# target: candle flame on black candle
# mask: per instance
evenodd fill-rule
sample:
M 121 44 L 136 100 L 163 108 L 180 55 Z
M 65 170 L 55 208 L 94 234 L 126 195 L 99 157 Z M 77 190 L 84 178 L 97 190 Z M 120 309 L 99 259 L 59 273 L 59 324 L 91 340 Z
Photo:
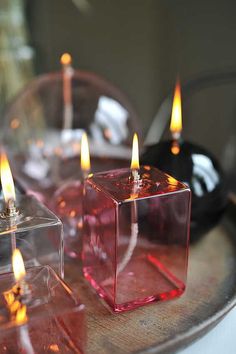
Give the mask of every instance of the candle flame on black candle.
M 181 82 L 177 81 L 175 89 L 174 97 L 173 102 L 171 119 L 170 128 L 171 134 L 172 132 L 173 139 L 179 139 L 182 129 L 182 116 L 181 97 L 181 90 L 180 83 Z

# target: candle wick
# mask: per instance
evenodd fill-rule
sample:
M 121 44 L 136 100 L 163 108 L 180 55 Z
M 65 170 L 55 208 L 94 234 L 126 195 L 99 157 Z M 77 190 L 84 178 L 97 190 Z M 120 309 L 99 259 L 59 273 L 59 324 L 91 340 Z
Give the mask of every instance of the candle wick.
M 28 354 L 35 354 L 35 352 L 32 345 L 27 325 L 23 325 L 25 326 L 20 327 L 20 342 L 22 345 L 23 350 Z
M 11 290 L 11 293 L 12 291 L 14 297 L 14 301 L 17 301 L 22 305 L 20 306 L 27 305 L 32 301 L 32 294 L 31 289 L 25 278 L 22 279 L 17 281 L 15 285 Z
M 139 172 L 139 169 L 132 169 L 131 172 L 131 176 L 130 181 L 133 185 L 133 194 L 136 194 L 139 189 L 142 185 L 142 179 Z
M 133 255 L 137 242 L 139 233 L 138 214 L 138 207 L 136 198 L 138 191 L 142 184 L 142 180 L 139 171 L 139 169 L 135 168 L 136 169 L 131 169 L 131 174 L 130 181 L 133 185 L 133 188 L 131 196 L 132 200 L 131 205 L 131 233 L 127 249 L 123 257 L 119 263 L 117 267 L 117 276 L 123 271 L 131 259 Z M 109 279 L 105 279 L 102 283 L 104 286 L 110 284 L 111 282 L 111 278 L 107 278 Z
M 139 179 L 140 178 L 139 173 L 137 169 L 132 169 L 132 175 L 134 182 L 137 182 Z
M 63 131 L 70 130 L 72 129 L 73 121 L 73 114 L 72 93 L 72 79 L 74 72 L 74 71 L 70 63 L 63 65 L 63 92 L 64 108 L 63 127 Z
M 122 260 L 118 265 L 117 274 L 118 274 L 124 270 L 124 269 L 127 265 L 132 257 L 134 251 L 137 244 L 137 241 L 139 232 L 138 217 L 138 213 L 137 202 L 135 199 L 132 201 L 131 208 L 131 236 L 130 238 L 128 247 L 124 256 Z M 133 195 L 136 195 L 140 186 L 142 182 L 138 169 L 132 169 L 133 184 Z
M 90 170 L 83 170 L 83 180 L 87 179 L 88 175 L 90 174 Z
M 135 183 L 139 184 L 141 180 L 140 173 L 139 175 L 139 170 L 137 169 L 133 169 L 131 170 L 132 176 L 132 181 Z
M 179 141 L 181 137 L 181 132 L 179 131 L 174 131 L 176 132 L 172 132 L 172 137 L 174 141 Z

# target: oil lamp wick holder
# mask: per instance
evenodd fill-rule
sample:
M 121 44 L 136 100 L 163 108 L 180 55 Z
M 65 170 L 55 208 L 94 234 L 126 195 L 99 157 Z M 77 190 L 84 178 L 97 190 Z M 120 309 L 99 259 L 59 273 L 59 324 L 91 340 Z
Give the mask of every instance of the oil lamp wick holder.
M 0 208 L 2 208 L 0 215 L 0 273 L 11 272 L 11 253 L 17 248 L 19 248 L 25 260 L 26 269 L 36 265 L 49 265 L 63 277 L 64 271 L 63 242 L 63 231 L 61 222 L 53 213 L 31 196 L 19 195 L 17 204 L 12 197 L 5 201 L 0 200 Z
M 16 206 L 16 204 L 14 200 L 13 199 L 9 199 L 6 203 L 6 207 L 4 211 L 0 214 L 0 217 L 3 219 L 9 219 L 9 221 L 14 221 L 14 219 L 20 215 L 19 210 Z

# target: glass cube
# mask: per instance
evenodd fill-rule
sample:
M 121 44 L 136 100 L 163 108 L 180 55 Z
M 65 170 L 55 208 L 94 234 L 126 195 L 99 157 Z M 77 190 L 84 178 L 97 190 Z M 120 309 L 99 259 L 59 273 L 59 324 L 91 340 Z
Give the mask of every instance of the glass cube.
M 26 312 L 27 320 L 19 322 L 10 316 L 9 311 L 10 306 L 6 300 L 6 293 L 11 292 L 15 284 L 13 273 L 0 274 L 0 343 L 1 353 L 52 353 L 56 352 L 63 353 L 84 353 L 86 341 L 86 336 L 84 312 L 84 306 L 73 294 L 71 290 L 49 266 L 28 268 L 25 280 L 30 292 L 22 298 L 22 304 L 26 304 Z
M 20 213 L 15 217 L 9 218 L 2 216 L 0 218 L 0 273 L 4 273 L 12 271 L 12 259 L 11 261 L 12 252 L 15 247 L 19 248 L 24 259 L 26 268 L 41 265 L 50 265 L 62 278 L 64 274 L 63 234 L 62 223 L 54 214 L 43 205 L 38 202 L 34 197 L 22 195 L 17 197 L 17 207 Z M 4 212 L 4 201 L 0 200 L 0 209 Z
M 191 192 L 189 188 L 172 177 L 150 166 L 142 166 L 139 170 L 139 182 L 134 182 L 130 169 L 120 169 L 92 175 L 85 181 L 84 216 L 83 259 L 83 269 L 85 277 L 115 312 L 126 311 L 147 303 L 175 298 L 179 296 L 184 292 L 186 283 L 188 255 Z

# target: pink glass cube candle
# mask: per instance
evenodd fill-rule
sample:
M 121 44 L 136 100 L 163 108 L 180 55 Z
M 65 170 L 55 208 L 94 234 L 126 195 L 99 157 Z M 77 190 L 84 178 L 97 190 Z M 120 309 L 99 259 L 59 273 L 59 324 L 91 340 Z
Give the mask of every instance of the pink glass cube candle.
M 127 168 L 109 171 L 92 175 L 85 181 L 83 261 L 83 270 L 86 278 L 96 290 L 99 295 L 109 304 L 113 311 L 118 312 L 129 310 L 150 302 L 171 299 L 179 296 L 184 292 L 186 284 L 188 254 L 191 192 L 189 188 L 172 177 L 152 167 L 142 165 L 138 171 L 140 179 L 135 182 L 131 174 L 131 170 Z
M 85 352 L 86 338 L 85 315 L 84 305 L 77 299 L 71 290 L 55 272 L 48 266 L 41 266 L 28 268 L 25 280 L 29 291 L 23 296 L 22 301 L 26 306 L 27 321 L 19 323 L 11 318 L 8 303 L 6 300 L 6 293 L 11 292 L 16 283 L 13 273 L 9 273 L 1 274 L 0 289 L 0 353 L 25 353 L 30 354 L 53 353 L 76 353 L 81 354 Z

